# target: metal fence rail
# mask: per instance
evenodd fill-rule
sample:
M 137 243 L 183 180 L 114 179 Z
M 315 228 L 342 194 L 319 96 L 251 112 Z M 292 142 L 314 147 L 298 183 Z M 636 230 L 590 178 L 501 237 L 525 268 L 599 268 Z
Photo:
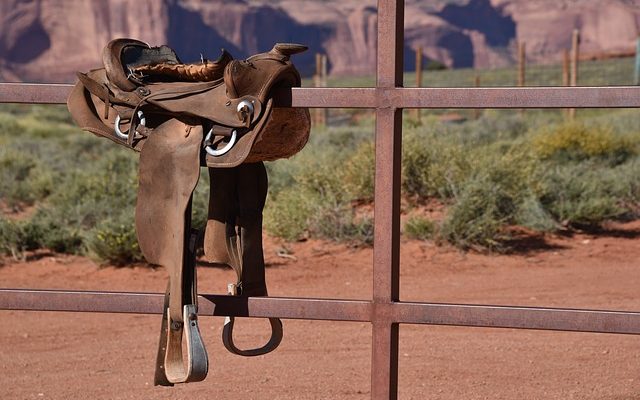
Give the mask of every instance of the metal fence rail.
M 375 88 L 298 88 L 277 98 L 278 106 L 344 108 L 370 108 L 376 111 L 375 148 L 375 221 L 373 279 L 373 300 L 338 300 L 295 298 L 240 298 L 212 295 L 200 295 L 199 310 L 203 315 L 257 317 L 372 322 L 371 399 L 396 399 L 398 378 L 398 327 L 401 323 L 592 332 L 631 334 L 640 334 L 640 312 L 612 311 L 405 302 L 399 301 L 400 216 L 400 182 L 402 135 L 402 108 L 612 108 L 617 107 L 640 108 L 640 87 L 432 88 L 402 88 L 404 0 L 378 0 L 378 34 L 377 79 Z M 8 289 L 0 289 L 0 309 L 14 310 L 67 311 L 161 314 L 163 294 Z M 57 104 L 65 102 L 71 86 L 59 84 L 32 84 L 2 83 L 0 87 L 0 102 Z

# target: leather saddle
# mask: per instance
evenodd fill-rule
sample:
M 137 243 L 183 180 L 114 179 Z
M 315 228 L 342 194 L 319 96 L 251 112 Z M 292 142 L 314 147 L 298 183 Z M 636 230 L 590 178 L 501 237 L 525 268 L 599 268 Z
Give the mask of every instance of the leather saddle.
M 309 136 L 310 120 L 308 109 L 299 108 L 277 108 L 273 106 L 273 92 L 300 86 L 300 76 L 289 57 L 306 50 L 305 46 L 294 44 L 277 44 L 268 52 L 255 55 L 245 60 L 236 60 L 226 51 L 215 61 L 203 60 L 193 64 L 183 64 L 172 49 L 166 46 L 154 47 L 133 39 L 114 39 L 103 50 L 103 68 L 77 74 L 79 79 L 68 100 L 68 108 L 77 124 L 83 129 L 140 152 L 139 179 L 135 221 L 138 240 L 142 252 L 149 263 L 165 266 L 169 274 L 156 368 L 155 385 L 165 385 L 204 380 L 208 370 L 208 357 L 198 327 L 196 273 L 196 251 L 202 245 L 206 262 L 230 265 L 237 274 L 237 281 L 229 285 L 228 294 L 242 296 L 267 296 L 262 245 L 262 215 L 269 183 L 263 162 L 291 156 L 303 148 Z M 203 233 L 191 226 L 192 195 L 199 179 L 201 166 L 208 167 L 210 186 L 208 220 Z M 272 332 L 270 341 L 261 348 L 245 350 L 237 348 L 233 342 L 233 317 L 227 317 L 223 330 L 223 343 L 230 352 L 245 356 L 267 354 L 278 346 L 282 338 L 282 322 L 276 318 L 270 319 Z M 186 357 L 183 353 L 183 337 L 186 344 Z

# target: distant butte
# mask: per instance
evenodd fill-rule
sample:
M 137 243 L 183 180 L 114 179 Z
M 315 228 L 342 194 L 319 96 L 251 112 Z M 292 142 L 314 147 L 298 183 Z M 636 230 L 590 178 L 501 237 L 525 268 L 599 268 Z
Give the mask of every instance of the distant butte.
M 310 45 L 311 50 L 295 60 L 303 74 L 310 75 L 314 67 L 314 52 L 328 53 L 330 73 L 334 75 L 374 74 L 377 18 L 374 0 L 348 0 L 303 1 L 295 0 L 250 0 L 202 2 L 198 0 L 109 0 L 97 2 L 70 2 L 66 0 L 3 0 L 0 4 L 0 81 L 70 82 L 75 79 L 75 71 L 99 66 L 102 46 L 114 37 L 133 37 L 155 44 L 169 43 L 186 61 L 198 59 L 202 53 L 209 58 L 216 58 L 222 46 L 238 58 L 270 48 L 276 41 L 294 41 Z M 509 65 L 514 62 L 516 40 L 527 42 L 527 57 L 531 62 L 546 63 L 559 62 L 562 50 L 570 46 L 571 30 L 581 28 L 583 54 L 597 56 L 631 53 L 640 32 L 640 0 L 606 0 L 590 1 L 556 0 L 406 0 L 405 43 L 406 65 L 408 70 L 414 66 L 412 49 L 422 45 L 426 58 L 439 61 L 450 67 L 467 67 L 488 68 Z

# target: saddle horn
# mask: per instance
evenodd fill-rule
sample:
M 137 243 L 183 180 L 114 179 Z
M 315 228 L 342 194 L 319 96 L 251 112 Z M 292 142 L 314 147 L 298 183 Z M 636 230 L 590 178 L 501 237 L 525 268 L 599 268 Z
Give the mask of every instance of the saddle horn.
M 276 43 L 270 52 L 270 53 L 287 57 L 287 59 L 292 55 L 304 52 L 304 51 L 308 50 L 308 46 L 292 43 Z

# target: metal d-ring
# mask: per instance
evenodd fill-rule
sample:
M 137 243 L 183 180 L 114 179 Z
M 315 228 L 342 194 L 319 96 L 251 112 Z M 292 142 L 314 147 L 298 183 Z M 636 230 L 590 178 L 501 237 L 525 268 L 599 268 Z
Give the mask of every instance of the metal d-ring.
M 209 145 L 205 146 L 205 151 L 210 155 L 215 157 L 220 156 L 228 152 L 234 145 L 236 141 L 237 137 L 237 131 L 234 129 L 232 132 L 231 137 L 229 141 L 223 148 L 219 149 L 214 149 Z M 213 129 L 212 127 L 205 137 L 205 142 L 208 142 L 213 134 Z
M 119 138 L 124 140 L 128 139 L 128 134 L 122 132 L 120 128 L 120 125 L 121 119 L 120 115 L 117 115 L 114 124 L 114 129 L 116 134 Z M 145 119 L 144 114 L 140 109 L 137 113 L 137 116 L 139 120 L 139 125 L 144 126 L 146 126 L 146 117 Z M 142 137 L 137 131 L 135 137 L 133 138 L 138 139 Z

